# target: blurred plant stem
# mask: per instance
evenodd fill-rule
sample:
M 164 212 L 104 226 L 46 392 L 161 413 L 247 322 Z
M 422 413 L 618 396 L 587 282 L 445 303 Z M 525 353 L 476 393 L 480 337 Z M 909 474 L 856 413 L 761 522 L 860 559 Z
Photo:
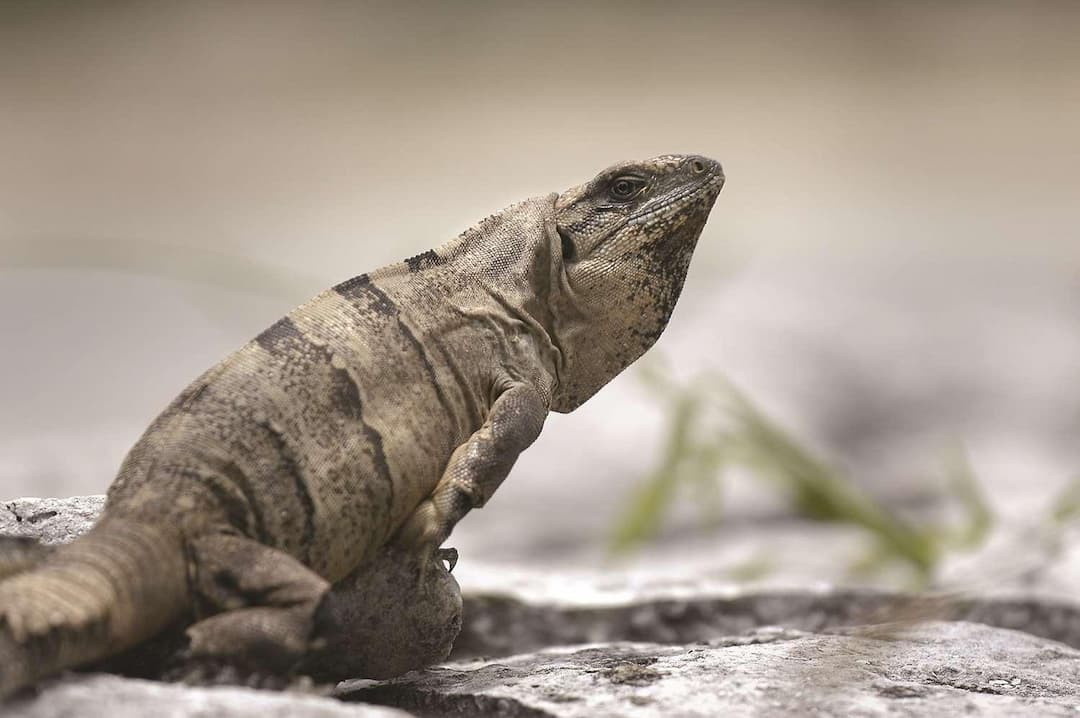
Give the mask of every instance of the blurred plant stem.
M 1060 557 L 1065 548 L 1064 533 L 1080 519 L 1080 475 L 1071 479 L 1064 488 L 1053 500 L 1047 517 L 1040 528 L 1039 537 L 1044 559 L 1042 563 L 1046 564 Z M 1040 565 L 1039 570 L 1045 567 Z
M 658 464 L 643 480 L 616 524 L 611 544 L 614 553 L 623 553 L 656 535 L 682 484 L 712 486 L 712 498 L 703 504 L 715 511 L 720 505 L 719 493 L 726 470 L 737 467 L 747 470 L 751 476 L 771 483 L 784 493 L 794 514 L 817 521 L 842 523 L 862 528 L 874 541 L 871 551 L 851 568 L 861 574 L 900 560 L 912 569 L 919 585 L 928 584 L 945 551 L 975 548 L 983 542 L 995 521 L 962 448 L 949 452 L 945 466 L 946 496 L 956 501 L 963 516 L 957 524 L 945 525 L 912 521 L 896 513 L 857 486 L 836 467 L 823 460 L 781 428 L 726 379 L 710 372 L 684 385 L 677 384 L 655 363 L 643 366 L 638 376 L 664 404 L 668 414 L 667 435 Z M 1080 507 L 1080 488 L 1074 502 Z
M 701 415 L 705 397 L 672 383 L 655 365 L 645 364 L 640 372 L 641 379 L 661 397 L 666 397 L 670 417 L 666 439 L 657 467 L 639 484 L 616 528 L 611 549 L 618 554 L 652 537 L 658 532 L 664 514 L 668 509 L 680 485 L 690 483 L 702 488 L 703 504 L 710 507 L 715 516 L 719 516 L 720 500 L 719 485 L 716 479 L 723 460 L 723 452 L 720 446 L 701 440 L 697 434 L 702 425 Z
M 1080 475 L 1072 478 L 1065 488 L 1053 502 L 1050 516 L 1050 520 L 1054 525 L 1059 527 L 1080 518 Z

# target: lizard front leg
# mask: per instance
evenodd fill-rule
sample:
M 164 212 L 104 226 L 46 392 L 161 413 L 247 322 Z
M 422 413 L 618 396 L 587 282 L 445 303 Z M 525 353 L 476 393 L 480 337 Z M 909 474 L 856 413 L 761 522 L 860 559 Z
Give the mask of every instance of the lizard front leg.
M 493 403 L 485 423 L 454 451 L 439 482 L 430 496 L 423 501 L 404 523 L 396 538 L 398 543 L 412 550 L 434 552 L 447 538 L 456 524 L 473 508 L 482 507 L 509 473 L 520 453 L 535 441 L 539 435 L 548 412 L 547 406 L 535 388 L 524 383 L 514 383 L 500 393 Z

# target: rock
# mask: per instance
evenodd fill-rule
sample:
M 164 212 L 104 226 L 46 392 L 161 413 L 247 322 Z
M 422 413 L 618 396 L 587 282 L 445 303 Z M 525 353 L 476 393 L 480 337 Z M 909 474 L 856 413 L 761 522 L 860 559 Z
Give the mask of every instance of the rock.
M 418 667 L 431 665 L 447 658 L 462 626 L 463 603 L 458 583 L 442 563 L 427 568 L 423 584 L 418 584 L 419 564 L 416 558 L 388 548 L 368 564 L 360 568 L 334 587 L 333 594 L 336 617 L 341 627 L 340 637 L 320 659 L 306 666 L 304 670 L 323 680 L 340 680 L 353 677 L 383 678 L 401 675 Z
M 682 644 L 734 635 L 762 626 L 777 625 L 810 632 L 881 622 L 910 623 L 932 620 L 963 620 L 1022 631 L 1080 648 L 1080 608 L 1071 602 L 1035 596 L 922 596 L 879 590 L 830 588 L 794 589 L 731 591 L 719 595 L 705 591 L 689 596 L 640 595 L 626 601 L 589 605 L 573 605 L 538 602 L 526 596 L 465 593 L 465 625 L 454 647 L 453 658 L 461 659 L 479 656 L 504 656 L 534 651 L 549 646 L 599 642 L 628 641 Z
M 54 498 L 20 498 L 0 504 L 0 535 L 32 537 L 46 544 L 66 543 L 90 529 L 104 505 L 105 497 L 98 495 L 60 499 Z
M 71 676 L 46 684 L 38 696 L 16 699 L 3 706 L 3 714 L 9 718 L 54 718 L 58 716 L 125 718 L 142 718 L 147 715 L 162 718 L 185 718 L 191 716 L 202 718 L 229 718 L 245 716 L 260 718 L 405 718 L 409 714 L 391 708 L 363 705 L 345 705 L 330 698 L 294 693 L 276 693 L 236 687 L 191 687 L 105 675 Z
M 458 663 L 378 684 L 341 684 L 336 695 L 346 700 L 360 700 L 396 706 L 425 715 L 557 716 L 568 718 L 601 715 L 637 716 L 904 715 L 908 716 L 1001 715 L 1074 715 L 1080 703 L 1080 652 L 1058 643 L 1016 632 L 969 623 L 927 623 L 886 637 L 869 635 L 827 635 L 762 629 L 740 638 L 696 645 L 669 646 L 647 643 L 616 643 L 542 651 L 491 662 Z
M 657 559 L 658 569 L 629 571 L 612 568 L 590 571 L 557 571 L 462 562 L 455 575 L 465 588 L 465 622 L 451 657 L 502 656 L 535 651 L 550 646 L 592 642 L 635 641 L 677 644 L 739 634 L 755 627 L 775 624 L 811 632 L 875 622 L 914 622 L 926 620 L 964 620 L 1027 632 L 1080 648 L 1080 608 L 1069 594 L 999 581 L 972 584 L 972 589 L 921 594 L 873 587 L 842 587 L 808 580 L 800 575 L 796 581 L 770 581 L 736 584 L 703 569 L 679 576 L 670 567 L 674 561 Z M 816 534 L 806 532 L 807 551 L 823 550 Z
M 455 575 L 467 586 L 463 609 L 457 582 L 442 567 L 428 572 L 426 588 L 416 591 L 416 567 L 389 551 L 335 588 L 336 612 L 344 627 L 341 642 L 309 669 L 322 679 L 388 676 L 442 659 L 461 625 L 451 664 L 387 680 L 347 680 L 334 694 L 345 700 L 380 703 L 427 715 L 454 713 L 507 716 L 651 715 L 957 715 L 1070 714 L 1080 706 L 1080 653 L 1068 646 L 1080 647 L 1080 611 L 1068 600 L 1031 591 L 990 589 L 933 597 L 872 588 L 839 588 L 824 584 L 737 586 L 705 570 L 677 578 L 670 560 L 657 559 L 657 572 L 573 571 L 486 566 L 466 559 Z M 304 695 L 186 687 L 99 675 L 67 678 L 48 684 L 38 698 L 11 704 L 18 717 L 78 713 L 92 716 L 158 714 L 161 705 L 176 706 L 175 716 L 243 711 L 287 715 L 353 715 L 329 711 L 363 710 Z M 17 500 L 0 513 L 0 531 L 58 543 L 88 528 L 101 504 L 99 496 L 66 500 Z

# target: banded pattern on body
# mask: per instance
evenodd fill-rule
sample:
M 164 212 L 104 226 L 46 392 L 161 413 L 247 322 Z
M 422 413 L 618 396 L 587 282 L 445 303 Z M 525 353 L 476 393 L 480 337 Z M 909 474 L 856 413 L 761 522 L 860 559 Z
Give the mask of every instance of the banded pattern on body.
M 0 697 L 59 669 L 116 653 L 151 636 L 172 621 L 188 625 L 189 655 L 235 664 L 263 660 L 272 670 L 295 666 L 333 614 L 329 587 L 388 545 L 414 553 L 422 574 L 459 520 L 491 498 L 522 451 L 538 437 L 549 411 L 571 411 L 652 346 L 670 317 L 698 237 L 724 179 L 718 163 L 703 157 L 670 155 L 611 167 L 584 185 L 516 204 L 482 221 L 446 245 L 334 286 L 284 317 L 193 382 L 155 419 L 120 466 L 98 528 L 71 546 L 41 553 L 18 546 L 0 565 Z

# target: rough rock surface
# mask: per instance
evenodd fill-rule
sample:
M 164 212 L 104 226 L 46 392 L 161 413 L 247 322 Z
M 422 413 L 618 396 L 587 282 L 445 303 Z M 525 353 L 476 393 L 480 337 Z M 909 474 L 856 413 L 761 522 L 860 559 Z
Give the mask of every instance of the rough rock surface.
M 73 717 L 143 718 L 150 715 L 159 718 L 185 718 L 191 716 L 202 718 L 227 718 L 250 716 L 256 718 L 404 718 L 407 713 L 389 708 L 374 706 L 346 706 L 330 698 L 292 693 L 286 694 L 235 687 L 192 687 L 106 675 L 72 676 L 46 685 L 38 696 L 19 698 L 3 706 L 3 715 L 9 718 L 54 718 L 58 716 Z
M 45 685 L 39 695 L 3 707 L 13 716 L 238 715 L 393 715 L 355 701 L 393 706 L 420 716 L 453 714 L 505 716 L 816 715 L 1073 715 L 1080 710 L 1080 650 L 1080 612 L 1070 601 L 1033 592 L 1009 594 L 984 590 L 977 594 L 934 598 L 879 590 L 796 586 L 735 589 L 707 579 L 677 582 L 668 577 L 634 578 L 614 572 L 572 574 L 473 566 L 466 560 L 457 576 L 475 591 L 465 595 L 464 624 L 451 663 L 385 681 L 349 680 L 335 690 L 342 703 L 308 694 L 181 686 L 105 675 L 68 676 Z M 462 604 L 456 581 L 443 571 L 418 601 L 400 602 L 402 582 L 416 577 L 401 558 L 389 556 L 336 588 L 348 634 L 329 662 L 318 667 L 323 679 L 395 674 L 415 660 L 440 661 L 461 624 Z M 68 540 L 89 527 L 101 505 L 100 496 L 65 500 L 23 499 L 7 503 L 0 513 L 0 533 L 33 536 L 50 543 Z
M 378 678 L 398 676 L 420 666 L 428 666 L 446 659 L 462 627 L 462 599 L 458 583 L 445 567 L 429 568 L 422 585 L 417 584 L 418 567 L 416 557 L 387 549 L 377 558 L 348 576 L 333 588 L 338 623 L 342 628 L 340 639 L 334 642 L 323 658 L 304 668 L 321 680 L 338 680 L 359 676 Z
M 46 544 L 66 543 L 88 530 L 92 525 L 104 506 L 105 496 L 81 496 L 70 498 L 20 498 L 0 504 L 0 535 L 21 536 L 35 538 Z
M 668 644 L 685 644 L 731 636 L 763 626 L 779 625 L 798 630 L 817 632 L 880 622 L 908 623 L 936 620 L 962 620 L 1021 631 L 1080 648 L 1080 607 L 1072 603 L 1034 597 L 947 597 L 919 596 L 883 591 L 827 588 L 751 591 L 725 596 L 703 594 L 695 597 L 640 597 L 618 604 L 579 606 L 541 604 L 508 595 L 465 595 L 465 626 L 454 648 L 452 658 L 497 657 L 538 650 L 550 646 L 623 641 L 643 641 Z
M 786 630 L 760 630 L 743 637 L 679 647 L 642 643 L 620 643 L 545 651 L 494 662 L 455 664 L 375 685 L 341 685 L 340 697 L 396 705 L 421 715 L 576 716 L 619 715 L 623 716 L 940 715 L 1074 715 L 1080 707 L 1080 652 L 1063 645 L 1011 631 L 958 622 L 925 624 L 887 637 L 812 634 Z

